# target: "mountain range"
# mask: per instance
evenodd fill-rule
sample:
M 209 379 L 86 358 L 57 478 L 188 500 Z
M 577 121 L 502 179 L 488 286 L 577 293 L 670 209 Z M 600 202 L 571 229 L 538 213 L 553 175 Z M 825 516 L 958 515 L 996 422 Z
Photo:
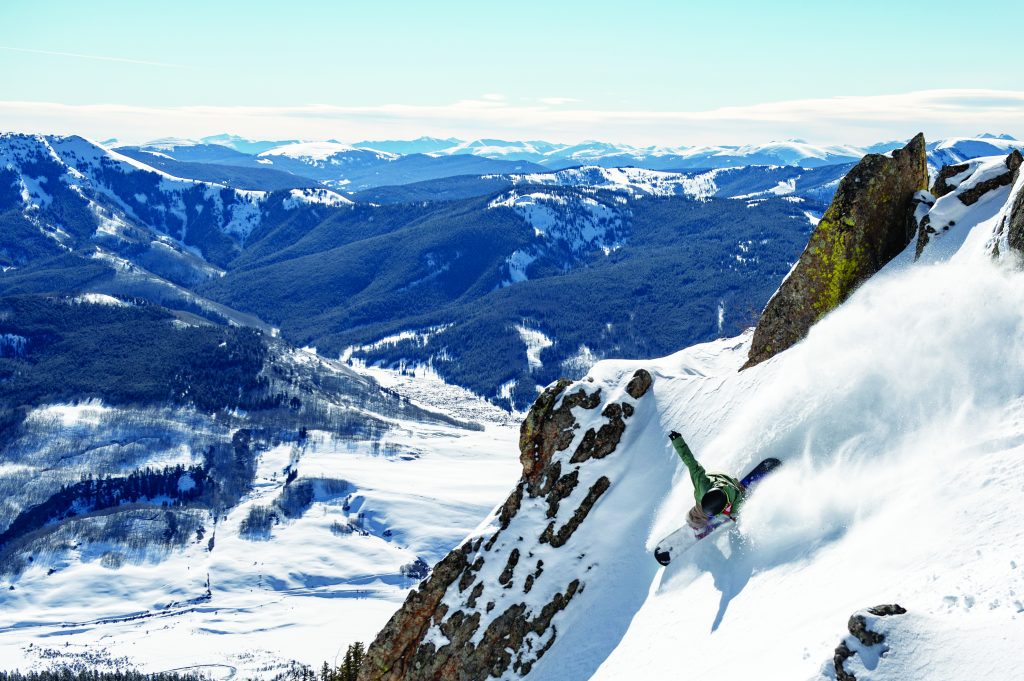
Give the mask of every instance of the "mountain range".
M 355 189 L 433 179 L 441 175 L 412 177 L 417 173 L 430 174 L 455 166 L 438 165 L 436 172 L 423 155 L 436 159 L 471 156 L 492 160 L 535 164 L 551 171 L 588 164 L 609 167 L 634 166 L 654 170 L 708 169 L 752 165 L 779 165 L 809 168 L 855 162 L 868 153 L 885 153 L 903 145 L 906 141 L 888 141 L 865 146 L 843 145 L 815 145 L 799 139 L 755 144 L 679 147 L 652 146 L 642 147 L 598 141 L 564 144 L 541 141 L 514 141 L 483 139 L 470 141 L 424 137 L 413 140 L 367 140 L 344 144 L 338 142 L 252 141 L 229 135 L 217 135 L 196 140 L 162 139 L 134 147 L 117 147 L 129 156 L 142 153 L 167 155 L 178 161 L 225 162 L 232 158 L 241 163 L 242 158 L 225 150 L 238 152 L 249 157 L 245 164 L 259 163 L 266 167 L 279 167 L 301 176 L 309 172 L 318 173 L 330 166 L 337 172 L 320 177 L 336 183 L 348 178 Z M 1024 144 L 1007 135 L 986 134 L 973 137 L 941 139 L 929 144 L 929 161 L 934 168 L 975 157 L 1008 153 Z M 371 176 L 355 172 L 350 179 L 346 173 L 358 168 L 381 166 L 402 156 L 416 156 L 416 163 L 398 171 L 393 179 L 388 169 Z M 319 170 L 310 171 L 281 158 L 301 161 Z M 474 170 L 456 174 L 515 172 L 510 170 Z M 528 172 L 527 166 L 521 166 L 520 172 Z
M 65 664 L 155 671 L 186 666 L 266 678 L 294 673 L 288 657 L 316 666 L 346 644 L 376 636 L 365 673 L 426 674 L 455 655 L 482 676 L 577 679 L 712 673 L 700 660 L 749 650 L 737 668 L 800 678 L 837 678 L 840 667 L 884 679 L 1009 673 L 1021 585 L 1012 515 L 1019 447 L 1018 256 L 1024 244 L 1017 141 L 993 137 L 883 145 L 863 159 L 850 148 L 811 149 L 802 143 L 698 152 L 729 167 L 551 166 L 515 154 L 571 154 L 564 145 L 419 139 L 409 143 L 257 142 L 226 136 L 114 149 L 78 137 L 2 134 L 0 140 L 0 537 L 0 655 L 6 666 Z M 688 484 L 664 434 L 680 429 L 709 468 L 740 472 L 767 455 L 785 464 L 751 501 L 744 522 L 663 571 L 650 558 L 651 545 L 686 513 Z M 866 644 L 843 625 L 852 613 L 889 642 Z M 735 163 L 790 152 L 799 163 Z M 991 513 L 983 510 L 993 488 L 1001 502 Z M 935 556 L 950 570 L 929 579 Z

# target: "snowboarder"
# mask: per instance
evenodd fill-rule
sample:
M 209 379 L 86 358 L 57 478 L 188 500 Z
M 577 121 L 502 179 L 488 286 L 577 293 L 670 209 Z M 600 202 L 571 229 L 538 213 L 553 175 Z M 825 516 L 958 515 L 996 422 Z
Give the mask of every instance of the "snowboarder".
M 697 461 L 683 438 L 678 432 L 672 431 L 668 436 L 677 453 L 689 470 L 694 489 L 696 504 L 687 514 L 687 523 L 694 531 L 699 532 L 707 527 L 712 518 L 720 514 L 734 520 L 743 501 L 745 490 L 742 484 L 737 479 L 722 473 L 706 473 L 704 468 Z

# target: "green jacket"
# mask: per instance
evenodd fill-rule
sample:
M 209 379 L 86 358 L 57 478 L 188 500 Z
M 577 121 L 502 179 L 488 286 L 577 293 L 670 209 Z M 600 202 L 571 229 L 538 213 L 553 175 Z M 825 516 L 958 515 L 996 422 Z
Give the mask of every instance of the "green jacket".
M 719 488 L 725 493 L 731 507 L 730 516 L 736 516 L 744 497 L 743 492 L 738 480 L 730 476 L 719 473 L 706 473 L 704 468 L 697 462 L 690 449 L 681 436 L 672 441 L 673 446 L 677 453 L 689 470 L 694 489 L 694 494 L 697 505 L 701 503 L 703 497 L 711 488 Z

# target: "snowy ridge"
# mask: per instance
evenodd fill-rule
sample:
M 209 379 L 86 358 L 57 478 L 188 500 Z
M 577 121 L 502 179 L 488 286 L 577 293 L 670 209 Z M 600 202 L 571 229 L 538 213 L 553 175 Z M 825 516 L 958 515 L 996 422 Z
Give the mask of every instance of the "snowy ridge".
M 268 195 L 264 192 L 229 189 L 221 185 L 179 178 L 152 168 L 136 160 L 101 147 L 81 137 L 47 137 L 39 135 L 21 135 L 0 133 L 0 165 L 19 174 L 25 210 L 48 207 L 54 188 L 48 184 L 58 180 L 83 198 L 97 214 L 108 215 L 106 224 L 117 224 L 121 217 L 109 214 L 108 207 L 96 205 L 97 194 L 133 221 L 179 236 L 193 218 L 189 210 L 198 216 L 206 206 L 214 212 L 216 222 L 224 232 L 243 239 L 261 220 L 261 205 Z M 206 205 L 196 208 L 188 208 L 197 198 Z M 142 181 L 124 182 L 124 178 L 135 176 Z M 110 233 L 116 234 L 120 230 L 113 228 Z
M 546 185 L 570 187 L 582 187 L 622 192 L 634 197 L 651 196 L 669 196 L 682 195 L 697 199 L 704 199 L 715 194 L 718 189 L 714 181 L 717 171 L 695 174 L 685 174 L 628 167 L 622 168 L 606 168 L 598 166 L 584 166 L 550 173 L 538 173 L 508 176 L 510 180 L 517 185 Z
M 553 167 L 565 167 L 582 164 L 618 165 L 640 165 L 655 164 L 659 167 L 725 167 L 739 165 L 768 165 L 777 164 L 810 167 L 855 161 L 864 155 L 864 149 L 846 145 L 813 145 L 801 140 L 776 141 L 760 144 L 686 147 L 658 146 L 637 147 L 630 145 L 591 141 L 575 144 L 560 144 L 540 141 L 518 142 L 499 140 L 477 140 L 470 142 L 464 142 L 433 153 L 437 155 L 472 154 L 493 158 L 527 160 Z
M 309 188 L 305 189 L 294 189 L 290 190 L 288 198 L 284 199 L 282 205 L 286 210 L 290 210 L 300 205 L 308 205 L 317 204 L 332 207 L 346 206 L 354 204 L 351 200 L 333 191 L 326 189 L 316 189 Z
M 538 260 L 546 259 L 562 269 L 568 269 L 586 257 L 596 252 L 608 255 L 620 247 L 625 236 L 625 207 L 604 197 L 591 196 L 595 190 L 589 189 L 581 192 L 571 191 L 550 192 L 538 191 L 523 193 L 515 189 L 497 197 L 490 202 L 488 209 L 509 208 L 519 214 L 533 229 L 537 243 L 524 249 L 518 249 L 506 259 L 506 277 L 502 285 L 507 286 L 529 279 L 529 267 Z
M 88 213 L 95 224 L 95 236 L 111 244 L 132 244 L 141 240 L 154 249 L 176 251 L 165 256 L 185 261 L 188 268 L 203 269 L 202 257 L 210 255 L 204 250 L 211 239 L 204 233 L 211 229 L 229 236 L 236 245 L 243 242 L 267 217 L 269 211 L 280 202 L 285 211 L 315 206 L 338 207 L 353 205 L 351 200 L 329 189 L 294 189 L 286 193 L 236 189 L 215 183 L 176 177 L 80 137 L 0 134 L 0 169 L 14 173 L 21 198 L 23 214 L 43 232 L 68 249 L 74 246 L 75 236 L 63 230 L 61 217 L 44 214 L 58 200 L 67 208 Z
M 1004 157 L 1014 149 L 1024 151 L 1024 143 L 1007 136 L 980 135 L 973 138 L 950 138 L 934 142 L 928 145 L 928 151 L 929 165 L 936 170 L 945 165 L 956 165 L 975 158 L 1000 155 Z
M 317 167 L 326 167 L 330 165 L 344 165 L 358 158 L 371 154 L 376 158 L 382 160 L 391 160 L 398 158 L 397 154 L 364 149 L 330 141 L 322 142 L 302 142 L 292 143 L 269 149 L 258 154 L 259 158 L 283 157 L 301 161 Z

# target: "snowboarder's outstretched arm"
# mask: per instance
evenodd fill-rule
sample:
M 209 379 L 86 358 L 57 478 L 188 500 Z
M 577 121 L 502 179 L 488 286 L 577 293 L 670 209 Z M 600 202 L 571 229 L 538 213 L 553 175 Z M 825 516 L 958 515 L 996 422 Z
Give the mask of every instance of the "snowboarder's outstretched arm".
M 669 434 L 669 437 L 675 450 L 689 470 L 695 493 L 695 498 L 699 501 L 704 495 L 709 490 L 713 487 L 713 483 L 707 475 L 705 469 L 697 461 L 682 436 L 678 433 L 674 431 Z

